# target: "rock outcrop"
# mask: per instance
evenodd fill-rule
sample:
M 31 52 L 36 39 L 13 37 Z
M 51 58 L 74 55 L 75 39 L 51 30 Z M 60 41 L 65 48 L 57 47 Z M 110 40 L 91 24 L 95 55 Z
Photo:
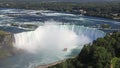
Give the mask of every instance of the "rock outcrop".
M 3 58 L 8 56 L 12 56 L 12 55 L 14 52 L 13 44 L 14 38 L 13 34 L 8 32 L 2 31 L 0 31 L 0 58 Z

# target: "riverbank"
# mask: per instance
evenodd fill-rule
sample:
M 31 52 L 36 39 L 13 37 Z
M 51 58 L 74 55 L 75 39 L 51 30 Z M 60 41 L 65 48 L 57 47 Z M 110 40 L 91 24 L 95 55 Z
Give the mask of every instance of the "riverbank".
M 63 67 L 68 68 L 104 68 L 104 67 L 108 68 L 112 68 L 112 67 L 116 68 L 116 67 L 120 68 L 120 62 L 119 64 L 120 60 L 120 53 L 119 55 L 120 51 L 120 46 L 119 48 L 120 42 L 119 44 L 120 40 L 120 32 L 114 32 L 111 34 L 107 34 L 104 38 L 100 38 L 95 41 L 94 41 L 92 45 L 89 44 L 83 47 L 83 48 L 78 56 L 79 57 L 77 57 L 73 59 L 69 59 L 64 62 L 61 63 L 50 67 L 48 68 L 65 68 Z M 112 40 L 109 40 L 110 39 Z
M 104 15 L 103 17 L 102 14 L 98 15 L 95 15 L 85 14 L 85 16 L 89 16 L 94 17 L 102 18 L 114 20 L 120 22 L 120 17 L 115 17 L 109 16 L 109 17 Z
M 23 9 L 27 9 L 42 10 L 50 10 L 60 12 L 58 11 L 63 12 L 74 13 L 79 14 L 83 14 L 89 16 L 99 17 L 112 19 L 115 20 L 120 21 L 120 12 L 119 12 L 120 10 L 119 5 L 120 7 L 120 2 L 118 1 L 119 2 L 114 1 L 116 2 L 112 1 L 114 2 L 106 2 L 102 3 L 104 2 L 98 3 L 100 2 L 94 3 L 88 3 L 90 2 L 84 3 L 71 3 L 67 2 L 69 3 L 65 2 L 67 3 L 61 2 L 41 2 L 43 3 L 39 2 L 30 2 L 32 3 L 24 2 L 19 2 L 15 1 L 17 2 L 8 2 L 10 3 L 6 2 L 0 2 L 0 7 L 3 8 L 14 8 Z
M 59 64 L 66 61 L 67 60 L 61 60 L 50 64 L 42 65 L 35 67 L 36 68 L 47 68 L 53 66 L 57 64 Z
M 64 62 L 66 62 L 66 60 L 71 59 L 75 59 L 76 57 L 75 56 L 67 59 L 66 59 L 54 62 L 49 64 L 41 65 L 40 65 L 34 68 L 48 68 L 55 65 L 60 64 Z

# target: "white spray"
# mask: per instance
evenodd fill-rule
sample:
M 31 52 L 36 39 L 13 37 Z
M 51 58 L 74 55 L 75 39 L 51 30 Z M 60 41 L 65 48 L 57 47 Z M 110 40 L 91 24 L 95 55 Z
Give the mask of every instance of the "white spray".
M 51 25 L 50 21 L 48 25 L 48 23 L 49 22 L 45 22 L 46 24 L 43 25 L 38 27 L 36 30 L 32 31 L 19 33 L 14 35 L 15 37 L 15 41 L 14 46 L 18 49 L 22 49 L 28 52 L 33 53 L 43 52 L 47 54 L 51 53 L 52 54 L 57 55 L 62 54 L 64 56 L 72 51 L 72 49 L 73 49 L 80 46 L 83 47 L 84 44 L 92 43 L 91 42 L 99 37 L 103 37 L 104 35 L 105 34 L 101 31 L 95 29 L 89 28 L 84 27 L 84 26 L 68 25 L 61 25 L 53 24 L 53 23 L 57 23 L 54 21 L 53 20 Z M 63 52 L 64 47 L 65 48 L 67 48 L 67 52 Z

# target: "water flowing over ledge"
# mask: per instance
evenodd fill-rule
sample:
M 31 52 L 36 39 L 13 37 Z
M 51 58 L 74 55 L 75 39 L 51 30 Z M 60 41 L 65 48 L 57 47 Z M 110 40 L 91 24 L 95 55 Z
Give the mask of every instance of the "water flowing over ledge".
M 50 64 L 54 62 L 63 60 L 64 59 L 71 58 L 74 54 L 76 57 L 81 50 L 84 45 L 85 44 L 92 43 L 94 39 L 95 40 L 100 37 L 104 37 L 105 35 L 105 33 L 104 32 L 93 28 L 88 28 L 91 27 L 98 27 L 98 25 L 107 24 L 111 26 L 111 28 L 120 28 L 119 26 L 119 22 L 111 20 L 98 18 L 96 17 L 83 16 L 66 13 L 56 12 L 52 11 L 38 10 L 34 10 L 16 9 L 1 9 L 0 12 L 1 21 L 0 22 L 0 29 L 14 33 L 17 33 L 15 34 L 14 35 L 15 39 L 14 46 L 15 47 L 19 50 L 20 48 L 20 51 L 23 50 L 22 53 L 19 54 L 8 58 L 0 62 L 0 68 L 33 68 L 37 66 L 42 65 Z M 68 25 L 70 24 L 77 24 L 75 25 Z M 60 24 L 55 24 L 57 23 L 62 23 Z M 84 26 L 88 26 L 89 27 L 84 27 Z M 32 27 L 29 26 L 33 25 L 32 26 Z M 35 31 L 30 31 L 33 30 Z M 35 25 L 35 29 L 34 27 Z M 7 62 L 7 66 L 6 64 Z
M 52 63 L 56 61 L 62 60 L 69 57 L 67 56 L 70 55 L 74 49 L 79 49 L 79 52 L 85 44 L 91 43 L 98 38 L 106 36 L 104 35 L 106 34 L 102 31 L 92 28 L 76 25 L 65 25 L 51 24 L 47 24 L 49 23 L 45 24 L 41 26 L 39 26 L 36 30 L 32 31 L 24 32 L 15 34 L 14 36 L 15 38 L 14 47 L 18 48 L 16 49 L 20 49 L 24 50 L 29 53 L 33 54 L 35 57 L 32 58 L 37 58 L 32 61 L 27 61 L 31 64 L 28 65 L 28 68 L 32 68 L 38 65 L 47 64 Z M 39 58 L 37 57 L 43 57 L 41 58 L 37 59 Z M 63 50 L 66 48 L 66 51 Z
M 45 46 L 49 47 L 49 45 L 53 46 L 54 45 L 58 47 L 61 47 L 63 49 L 67 47 L 72 47 L 67 49 L 71 49 L 77 46 L 86 44 L 91 43 L 93 42 L 91 41 L 98 39 L 96 38 L 102 37 L 106 34 L 105 33 L 99 30 L 87 27 L 74 25 L 62 25 L 50 24 L 46 24 L 42 26 L 39 26 L 36 30 L 32 31 L 19 33 L 14 35 L 15 37 L 15 42 L 14 46 L 21 49 L 25 49 L 29 51 L 35 50 L 35 49 L 44 47 Z

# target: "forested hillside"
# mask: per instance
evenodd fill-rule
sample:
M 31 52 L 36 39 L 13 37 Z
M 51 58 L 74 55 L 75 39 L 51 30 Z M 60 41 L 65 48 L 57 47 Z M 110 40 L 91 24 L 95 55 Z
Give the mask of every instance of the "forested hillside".
M 92 45 L 89 44 L 84 46 L 84 47 L 81 51 L 79 55 L 75 58 L 73 59 L 69 59 L 64 62 L 60 64 L 59 64 L 56 65 L 48 68 L 120 68 L 120 32 L 116 32 L 118 33 L 108 34 L 103 38 L 100 38 L 95 41 L 94 41 Z

